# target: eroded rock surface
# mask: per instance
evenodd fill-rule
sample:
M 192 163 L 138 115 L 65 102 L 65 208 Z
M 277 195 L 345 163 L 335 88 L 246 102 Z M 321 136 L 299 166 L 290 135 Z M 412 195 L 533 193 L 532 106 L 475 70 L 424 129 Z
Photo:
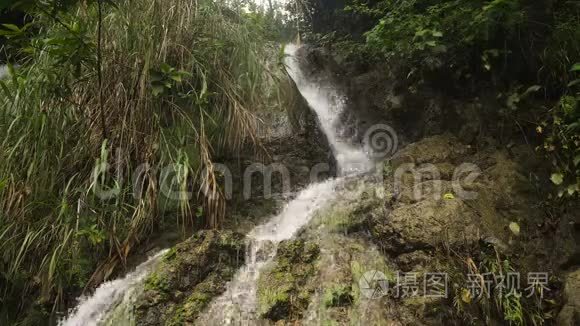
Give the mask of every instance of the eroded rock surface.
M 201 231 L 186 241 L 173 248 L 164 258 L 160 267 L 147 278 L 144 292 L 137 301 L 136 308 L 136 325 L 193 325 L 198 314 L 208 305 L 212 298 L 224 292 L 226 284 L 244 262 L 244 236 L 230 231 Z
M 262 272 L 258 284 L 258 299 L 259 303 L 258 312 L 261 317 L 275 322 L 281 320 L 291 321 L 301 319 L 310 301 L 311 296 L 314 290 L 312 279 L 316 271 L 315 264 L 319 256 L 319 248 L 317 244 L 300 239 L 280 242 L 276 257 L 271 266 Z

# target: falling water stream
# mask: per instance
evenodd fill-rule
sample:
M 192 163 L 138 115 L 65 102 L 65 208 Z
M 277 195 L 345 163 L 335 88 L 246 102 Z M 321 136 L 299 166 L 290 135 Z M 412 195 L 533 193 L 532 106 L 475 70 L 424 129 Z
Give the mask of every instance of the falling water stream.
M 130 273 L 123 278 L 104 283 L 98 288 L 92 296 L 81 298 L 79 304 L 67 318 L 59 323 L 62 325 L 77 326 L 96 326 L 107 320 L 109 313 L 115 309 L 117 305 L 127 300 L 138 291 L 138 285 L 143 281 L 150 271 L 160 260 L 167 250 L 158 253 L 136 268 L 134 272 Z
M 341 137 L 342 132 L 340 115 L 344 107 L 344 99 L 333 87 L 309 80 L 303 72 L 296 54 L 298 47 L 294 45 L 286 45 L 286 69 L 295 82 L 300 92 L 317 115 L 322 129 L 327 137 L 337 162 L 339 177 L 310 185 L 299 193 L 294 199 L 287 203 L 283 210 L 266 223 L 257 227 L 249 233 L 246 254 L 246 265 L 240 269 L 228 286 L 226 292 L 212 302 L 208 308 L 198 319 L 197 325 L 258 325 L 256 290 L 260 270 L 274 258 L 276 245 L 284 240 L 291 239 L 303 226 L 307 225 L 316 211 L 328 204 L 337 196 L 338 188 L 346 178 L 371 170 L 372 164 L 361 147 L 353 145 Z M 115 311 L 124 310 L 119 308 L 121 302 L 125 305 L 131 301 L 131 294 L 138 292 L 137 288 L 149 271 L 159 260 L 161 253 L 142 265 L 134 272 L 122 279 L 107 283 L 98 288 L 92 297 L 84 299 L 68 318 L 60 323 L 64 326 L 99 325 L 106 323 Z M 116 321 L 115 325 L 131 324 L 128 316 L 123 323 Z

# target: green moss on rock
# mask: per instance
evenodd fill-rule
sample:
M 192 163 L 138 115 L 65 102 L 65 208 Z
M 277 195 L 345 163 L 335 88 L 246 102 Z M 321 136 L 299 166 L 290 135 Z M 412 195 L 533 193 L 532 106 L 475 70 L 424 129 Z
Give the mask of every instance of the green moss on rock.
M 227 231 L 201 231 L 168 252 L 160 266 L 146 280 L 143 294 L 138 298 L 136 306 L 136 325 L 193 325 L 197 317 L 210 302 L 212 298 L 219 295 L 225 291 L 227 282 L 232 278 L 239 266 L 244 263 L 244 236 L 238 233 Z
M 324 302 L 325 306 L 330 307 L 338 307 L 350 305 L 353 300 L 351 284 L 335 284 L 325 290 L 324 297 Z
M 258 312 L 262 317 L 273 321 L 286 320 L 297 320 L 301 319 L 304 312 L 307 308 L 315 288 L 312 280 L 316 273 L 316 268 L 315 264 L 319 255 L 319 247 L 314 243 L 301 240 L 291 240 L 280 243 L 276 258 L 272 266 L 261 274 L 258 284 L 258 299 L 259 303 Z

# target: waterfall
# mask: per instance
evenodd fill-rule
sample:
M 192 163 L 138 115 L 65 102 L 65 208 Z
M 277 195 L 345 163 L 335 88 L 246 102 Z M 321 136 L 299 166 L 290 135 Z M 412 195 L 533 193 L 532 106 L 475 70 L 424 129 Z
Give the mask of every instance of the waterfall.
M 288 203 L 281 213 L 265 224 L 257 227 L 249 234 L 249 241 L 246 257 L 246 266 L 242 268 L 229 284 L 225 293 L 214 301 L 207 310 L 198 320 L 197 324 L 214 326 L 227 325 L 255 325 L 260 323 L 257 314 L 257 283 L 261 268 L 274 259 L 276 245 L 281 241 L 290 239 L 304 226 L 308 224 L 315 212 L 331 202 L 336 198 L 338 192 L 337 187 L 341 185 L 347 177 L 367 172 L 372 168 L 372 163 L 363 150 L 348 143 L 348 139 L 342 139 L 340 135 L 342 130 L 340 120 L 340 115 L 344 109 L 345 99 L 341 97 L 336 89 L 330 86 L 325 86 L 308 80 L 301 69 L 296 53 L 299 48 L 295 45 L 287 45 L 285 50 L 287 71 L 296 84 L 300 92 L 317 115 L 321 127 L 327 138 L 337 162 L 340 174 L 338 178 L 319 183 L 314 183 L 298 194 L 296 198 Z
M 326 136 L 333 152 L 341 175 L 350 175 L 369 171 L 373 166 L 367 155 L 360 146 L 354 146 L 341 136 L 344 127 L 340 120 L 342 111 L 344 111 L 345 99 L 332 85 L 325 85 L 309 80 L 301 69 L 299 59 L 296 54 L 299 48 L 293 44 L 288 44 L 285 49 L 287 70 L 302 95 L 310 106 L 315 112 L 318 118 L 322 130 Z
M 271 219 L 266 223 L 257 227 L 249 233 L 246 254 L 246 263 L 228 284 L 226 292 L 214 300 L 198 320 L 197 325 L 254 325 L 258 323 L 256 295 L 258 278 L 261 269 L 274 258 L 277 244 L 292 237 L 311 220 L 315 212 L 331 202 L 337 197 L 338 188 L 348 177 L 369 171 L 373 165 L 361 147 L 354 146 L 341 137 L 340 115 L 344 109 L 344 99 L 335 88 L 308 80 L 302 71 L 296 53 L 298 47 L 294 45 L 286 45 L 286 60 L 287 70 L 300 92 L 319 119 L 321 128 L 327 137 L 337 162 L 340 173 L 338 178 L 312 184 L 301 192 L 285 206 L 281 213 Z M 117 310 L 121 316 L 126 309 L 118 308 L 120 301 L 125 305 L 149 271 L 160 258 L 161 254 L 154 257 L 125 278 L 104 284 L 98 288 L 92 297 L 84 299 L 72 315 L 61 323 L 63 326 L 100 325 L 111 319 L 111 315 Z M 125 325 L 117 322 L 116 325 Z

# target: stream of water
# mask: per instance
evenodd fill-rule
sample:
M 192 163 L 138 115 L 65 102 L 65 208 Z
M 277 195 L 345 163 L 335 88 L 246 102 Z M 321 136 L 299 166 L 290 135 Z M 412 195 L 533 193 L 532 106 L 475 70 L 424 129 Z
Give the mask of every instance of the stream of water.
M 250 242 L 248 246 L 246 261 L 247 265 L 241 269 L 234 279 L 228 286 L 227 292 L 213 302 L 205 314 L 200 317 L 198 324 L 215 326 L 222 325 L 253 325 L 258 324 L 257 303 L 257 283 L 261 268 L 274 258 L 276 245 L 282 241 L 290 239 L 304 226 L 310 221 L 316 211 L 333 201 L 337 195 L 337 188 L 347 177 L 369 171 L 373 165 L 361 148 L 352 145 L 340 137 L 342 130 L 340 120 L 345 101 L 331 85 L 321 85 L 308 80 L 300 67 L 300 62 L 296 54 L 298 47 L 294 45 L 287 45 L 285 50 L 287 71 L 295 82 L 300 92 L 317 115 L 322 129 L 326 136 L 335 156 L 340 174 L 338 178 L 319 183 L 312 184 L 300 193 L 294 200 L 290 201 L 282 212 L 264 225 L 256 227 L 249 235 Z M 264 252 L 268 254 L 259 254 Z
M 316 112 L 322 129 L 327 137 L 336 159 L 339 171 L 339 177 L 311 185 L 299 193 L 294 199 L 287 203 L 283 210 L 266 223 L 257 227 L 249 233 L 246 254 L 246 265 L 240 269 L 232 281 L 228 284 L 226 292 L 212 302 L 207 310 L 198 319 L 197 325 L 258 325 L 256 289 L 260 270 L 274 258 L 277 244 L 292 237 L 311 220 L 315 212 L 332 202 L 337 196 L 337 189 L 347 177 L 370 171 L 372 163 L 360 146 L 354 146 L 341 137 L 342 131 L 340 120 L 340 115 L 344 108 L 344 100 L 333 87 L 308 80 L 302 70 L 296 54 L 298 47 L 294 45 L 286 45 L 286 64 L 288 72 L 311 108 Z M 98 288 L 93 296 L 82 301 L 79 306 L 61 325 L 66 326 L 102 325 L 114 310 L 119 311 L 118 306 L 131 302 L 131 293 L 137 293 L 136 289 L 152 266 L 160 259 L 158 254 L 123 279 L 104 284 Z M 129 324 L 128 317 L 125 322 Z
M 136 268 L 134 272 L 128 274 L 123 278 L 104 283 L 99 287 L 92 296 L 81 298 L 79 304 L 67 318 L 60 322 L 60 325 L 67 326 L 96 326 L 107 320 L 109 313 L 115 309 L 117 305 L 129 299 L 134 293 L 151 270 L 160 260 L 167 251 L 167 249 L 158 253 Z

